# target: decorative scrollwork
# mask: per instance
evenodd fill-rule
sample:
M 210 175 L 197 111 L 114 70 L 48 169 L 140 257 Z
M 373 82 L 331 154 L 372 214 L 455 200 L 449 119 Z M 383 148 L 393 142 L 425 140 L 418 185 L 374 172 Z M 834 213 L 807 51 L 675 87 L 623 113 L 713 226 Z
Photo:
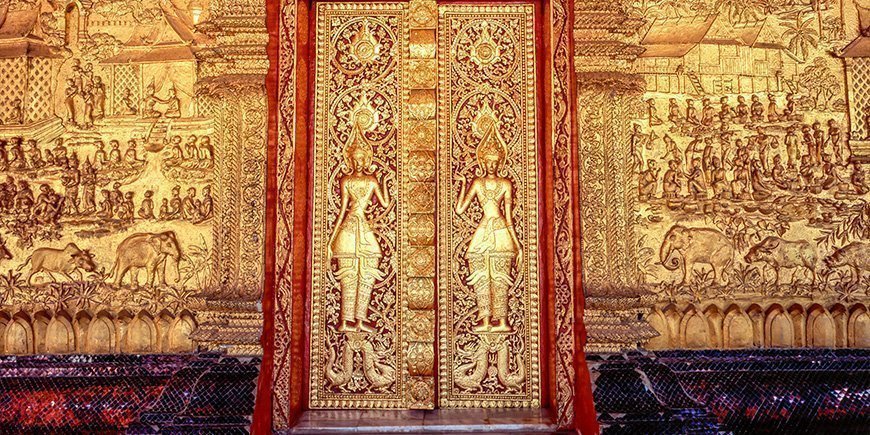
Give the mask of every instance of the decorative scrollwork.
M 399 310 L 403 278 L 398 268 L 403 250 L 401 239 L 404 227 L 397 211 L 403 195 L 394 192 L 398 185 L 401 114 L 397 112 L 403 98 L 404 87 L 401 58 L 404 21 L 402 7 L 369 7 L 365 5 L 319 4 L 317 11 L 317 46 L 314 154 L 314 264 L 312 271 L 311 407 L 329 407 L 402 406 L 404 397 L 397 374 L 404 362 L 399 358 L 402 334 Z
M 441 331 L 441 405 L 449 407 L 539 406 L 538 334 L 537 225 L 537 181 L 535 113 L 535 79 L 533 66 L 533 8 L 526 6 L 501 6 L 472 11 L 459 6 L 441 6 L 440 26 L 445 32 L 439 40 L 441 61 L 445 65 L 439 78 L 441 134 L 439 154 L 440 197 L 439 202 L 440 288 L 439 318 Z

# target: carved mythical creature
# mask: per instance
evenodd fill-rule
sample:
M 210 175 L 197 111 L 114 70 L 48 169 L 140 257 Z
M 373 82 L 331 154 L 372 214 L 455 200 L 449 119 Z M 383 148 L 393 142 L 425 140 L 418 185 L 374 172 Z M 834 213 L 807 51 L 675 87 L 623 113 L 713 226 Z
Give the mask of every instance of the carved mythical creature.
M 171 257 L 175 261 L 177 269 L 182 253 L 174 230 L 161 233 L 137 233 L 128 237 L 118 245 L 115 264 L 113 270 L 113 274 L 115 278 L 115 285 L 122 285 L 124 277 L 132 268 L 145 268 L 147 275 L 147 283 L 153 286 L 159 273 L 160 284 L 166 285 L 165 270 L 167 259 Z M 130 280 L 136 285 L 136 273 Z
M 502 176 L 501 171 L 507 156 L 507 147 L 498 130 L 499 121 L 488 104 L 484 104 L 474 121 L 473 131 L 482 138 L 477 148 L 477 154 L 480 176 L 474 179 L 468 187 L 464 176 L 456 175 L 461 184 L 455 212 L 460 215 L 465 213 L 474 198 L 478 198 L 482 211 L 482 217 L 471 239 L 466 256 L 470 272 L 466 282 L 474 289 L 477 300 L 479 325 L 474 328 L 477 332 L 487 331 L 506 332 L 511 330 L 507 317 L 508 290 L 513 282 L 511 272 L 513 260 L 520 269 L 522 250 L 512 222 L 513 184 L 511 180 Z
M 41 272 L 46 272 L 51 279 L 56 282 L 53 273 L 60 273 L 70 281 L 77 281 L 71 275 L 74 271 L 78 271 L 78 282 L 83 279 L 82 269 L 86 272 L 92 272 L 96 269 L 96 265 L 93 260 L 93 254 L 87 250 L 82 250 L 73 243 L 68 243 L 64 249 L 44 248 L 37 248 L 18 268 L 18 270 L 22 269 L 26 264 L 31 263 L 31 269 L 27 279 L 29 285 L 34 274 Z
M 395 367 L 381 361 L 388 356 L 386 352 L 377 352 L 369 341 L 365 339 L 364 335 L 357 333 L 347 333 L 348 340 L 343 349 L 338 356 L 333 346 L 328 349 L 329 357 L 326 368 L 325 375 L 331 386 L 343 386 L 353 378 L 355 354 L 360 353 L 362 358 L 363 372 L 371 388 L 380 389 L 387 387 L 395 381 Z
M 750 248 L 744 259 L 747 263 L 764 262 L 771 266 L 775 272 L 774 286 L 779 285 L 781 268 L 793 269 L 799 267 L 803 267 L 809 271 L 812 276 L 812 282 L 814 286 L 816 279 L 815 271 L 817 260 L 817 254 L 813 244 L 807 241 L 788 241 L 778 237 L 770 236 Z
M 681 225 L 675 225 L 666 233 L 660 248 L 660 256 L 661 264 L 668 270 L 675 270 L 680 269 L 682 273 L 682 285 L 688 284 L 689 275 L 697 263 L 708 264 L 713 268 L 714 279 L 718 278 L 726 283 L 725 271 L 732 265 L 734 250 L 732 243 L 726 236 L 717 230 L 706 228 L 688 228 Z
M 477 390 L 481 388 L 481 384 L 488 374 L 490 365 L 489 354 L 496 353 L 496 375 L 499 382 L 510 390 L 522 388 L 526 375 L 522 352 L 516 352 L 513 357 L 517 368 L 513 371 L 510 370 L 511 351 L 504 336 L 497 336 L 489 334 L 483 334 L 477 349 L 469 353 L 464 354 L 460 352 L 459 354 L 471 360 L 469 362 L 458 364 L 453 372 L 455 385 L 467 390 Z
M 388 209 L 387 185 L 381 185 L 371 172 L 373 147 L 364 136 L 362 131 L 372 128 L 377 122 L 376 112 L 363 100 L 355 111 L 352 121 L 352 129 L 344 149 L 346 173 L 340 180 L 341 208 L 338 215 L 336 226 L 328 245 L 330 258 L 335 258 L 338 265 L 335 275 L 341 290 L 341 331 L 361 331 L 374 332 L 373 328 L 366 324 L 372 291 L 376 281 L 384 279 L 385 275 L 379 268 L 382 251 L 365 213 L 372 205 L 372 196 L 376 197 L 381 205 Z

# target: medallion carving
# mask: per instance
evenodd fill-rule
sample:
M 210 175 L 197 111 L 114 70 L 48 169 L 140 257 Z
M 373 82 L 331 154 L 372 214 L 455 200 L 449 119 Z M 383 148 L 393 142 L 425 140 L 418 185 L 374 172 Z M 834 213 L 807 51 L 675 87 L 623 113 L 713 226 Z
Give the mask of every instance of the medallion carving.
M 440 5 L 439 10 L 439 62 L 439 133 L 438 168 L 440 185 L 438 202 L 439 252 L 440 403 L 445 407 L 486 407 L 539 406 L 537 231 L 537 142 L 535 118 L 534 13 L 530 5 L 479 7 Z

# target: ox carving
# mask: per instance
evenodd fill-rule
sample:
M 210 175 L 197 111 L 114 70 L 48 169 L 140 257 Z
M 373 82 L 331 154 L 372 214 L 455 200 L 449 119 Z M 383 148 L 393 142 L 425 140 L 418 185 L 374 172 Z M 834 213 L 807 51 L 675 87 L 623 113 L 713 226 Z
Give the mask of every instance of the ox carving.
M 856 283 L 860 283 L 861 277 L 861 272 L 870 269 L 870 243 L 864 242 L 853 242 L 841 248 L 837 249 L 823 260 L 827 268 L 832 269 L 843 267 L 848 267 L 852 275 L 852 282 Z
M 812 278 L 812 285 L 815 285 L 817 277 L 816 273 L 817 253 L 812 243 L 805 241 L 789 241 L 773 236 L 768 236 L 759 243 L 750 248 L 744 259 L 747 263 L 762 262 L 772 267 L 775 272 L 774 286 L 778 286 L 780 282 L 780 272 L 781 268 L 795 269 L 792 275 L 792 283 L 796 282 L 794 275 L 800 268 L 804 268 Z
M 96 271 L 96 265 L 93 259 L 94 255 L 87 250 L 82 250 L 74 243 L 68 243 L 64 249 L 46 248 L 38 248 L 19 266 L 18 270 L 20 270 L 29 263 L 31 267 L 27 280 L 27 284 L 32 284 L 32 279 L 35 274 L 43 272 L 54 282 L 57 282 L 54 274 L 60 274 L 71 282 L 78 281 L 82 281 L 84 277 L 83 271 L 90 273 Z M 71 274 L 77 272 L 78 278 L 76 279 Z

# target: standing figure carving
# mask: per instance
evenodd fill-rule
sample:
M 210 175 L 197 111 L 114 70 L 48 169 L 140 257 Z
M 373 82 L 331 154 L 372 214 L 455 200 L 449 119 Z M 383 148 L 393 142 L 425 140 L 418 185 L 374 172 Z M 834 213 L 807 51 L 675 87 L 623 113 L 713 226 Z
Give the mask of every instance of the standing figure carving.
M 511 330 L 507 317 L 508 292 L 513 282 L 511 271 L 514 261 L 519 269 L 522 257 L 522 249 L 517 237 L 512 219 L 513 185 L 511 180 L 503 176 L 503 169 L 508 150 L 498 131 L 499 121 L 488 104 L 484 105 L 473 122 L 472 131 L 482 139 L 477 147 L 478 175 L 468 187 L 466 178 L 462 175 L 456 175 L 461 184 L 455 210 L 458 215 L 465 214 L 475 197 L 480 202 L 482 216 L 472 237 L 466 255 L 470 272 L 466 283 L 473 288 L 477 300 L 479 324 L 473 329 L 478 332 L 507 332 Z
M 341 207 L 339 212 L 335 229 L 328 245 L 329 257 L 335 259 L 338 267 L 335 273 L 341 292 L 341 324 L 338 330 L 343 332 L 354 331 L 374 332 L 373 328 L 366 324 L 373 287 L 378 280 L 384 279 L 385 275 L 378 267 L 383 255 L 376 236 L 369 223 L 366 212 L 373 204 L 373 197 L 377 199 L 382 206 L 389 208 L 386 184 L 382 185 L 373 174 L 372 162 L 373 158 L 372 146 L 363 135 L 362 131 L 373 126 L 377 121 L 376 114 L 365 107 L 356 111 L 352 120 L 352 129 L 344 149 L 345 169 L 346 174 L 340 178 Z

